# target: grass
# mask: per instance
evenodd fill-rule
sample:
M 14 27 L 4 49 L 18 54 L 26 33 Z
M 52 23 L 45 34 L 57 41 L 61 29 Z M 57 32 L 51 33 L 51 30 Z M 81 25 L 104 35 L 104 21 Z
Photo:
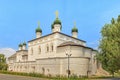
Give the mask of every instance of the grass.
M 103 76 L 97 77 L 99 76 L 89 77 L 90 78 L 85 77 L 79 78 L 78 76 L 74 75 L 70 76 L 70 78 L 68 79 L 67 77 L 63 76 L 56 75 L 56 77 L 48 76 L 42 75 L 44 74 L 36 73 L 27 73 L 19 72 L 5 71 L 0 71 L 0 73 L 7 74 L 15 75 L 26 76 L 34 77 L 45 78 L 50 80 L 93 80 L 94 78 L 94 80 L 98 79 L 102 79 L 105 78 L 103 79 L 108 78 L 113 78 L 110 76 Z M 116 74 L 117 76 L 115 77 L 120 77 L 120 72 Z
M 47 76 L 42 75 L 44 74 L 34 73 L 28 73 L 18 72 L 6 71 L 0 71 L 0 73 L 7 74 L 15 75 L 26 76 L 36 77 L 47 78 Z
M 42 74 L 38 73 L 27 73 L 19 72 L 5 71 L 0 71 L 0 73 L 7 74 L 15 75 L 26 76 L 35 77 L 44 78 L 52 80 L 68 80 L 68 79 L 67 77 L 63 76 L 56 75 L 56 77 L 46 76 Z M 84 77 L 86 78 L 78 78 L 78 77 L 74 75 L 75 76 L 71 76 L 69 79 L 69 80 L 86 80 L 88 78 Z

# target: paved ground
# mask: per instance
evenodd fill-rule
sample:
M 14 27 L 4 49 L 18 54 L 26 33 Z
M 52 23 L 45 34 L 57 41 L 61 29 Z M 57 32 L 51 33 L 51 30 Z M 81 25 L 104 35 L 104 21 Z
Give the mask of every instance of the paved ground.
M 48 79 L 38 78 L 30 77 L 20 76 L 12 75 L 4 74 L 0 74 L 0 80 L 46 80 Z

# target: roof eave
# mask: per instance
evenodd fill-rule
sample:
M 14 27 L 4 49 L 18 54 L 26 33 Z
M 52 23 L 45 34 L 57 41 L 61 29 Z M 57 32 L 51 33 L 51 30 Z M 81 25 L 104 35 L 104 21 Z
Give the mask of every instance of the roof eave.
M 41 37 L 39 38 L 34 39 L 27 42 L 31 42 L 37 40 L 41 38 L 43 38 L 56 33 L 60 33 L 61 34 L 75 39 L 86 43 L 86 41 L 76 38 L 73 37 L 63 33 L 59 32 L 55 32 Z

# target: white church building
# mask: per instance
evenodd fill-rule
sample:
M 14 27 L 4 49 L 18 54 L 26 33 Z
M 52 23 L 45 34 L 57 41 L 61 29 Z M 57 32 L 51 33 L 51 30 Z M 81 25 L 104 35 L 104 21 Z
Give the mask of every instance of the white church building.
M 70 36 L 61 32 L 62 26 L 62 24 L 56 13 L 56 18 L 53 23 L 51 27 L 52 29 L 52 33 L 48 34 L 49 35 L 42 36 L 42 30 L 40 27 L 40 25 L 38 25 L 38 27 L 36 30 L 36 38 L 32 40 L 28 41 L 28 50 L 26 47 L 26 43 L 19 44 L 19 48 L 17 52 L 8 58 L 8 70 L 11 71 L 18 72 L 33 73 L 40 73 L 46 75 L 50 75 L 54 76 L 58 75 L 67 76 L 69 72 L 69 75 L 85 76 L 91 75 L 95 75 L 97 71 L 97 62 L 95 58 L 97 51 L 92 48 L 86 46 L 86 41 L 79 39 L 78 38 L 78 30 L 75 24 L 71 30 L 72 36 Z

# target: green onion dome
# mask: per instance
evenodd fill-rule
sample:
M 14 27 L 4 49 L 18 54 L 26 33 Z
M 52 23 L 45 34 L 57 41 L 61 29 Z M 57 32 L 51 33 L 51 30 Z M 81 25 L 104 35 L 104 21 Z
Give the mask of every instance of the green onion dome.
M 60 22 L 59 18 L 55 18 L 57 19 L 52 23 L 55 24 L 60 24 L 61 26 L 61 20 Z
M 55 24 L 57 24 L 61 25 L 61 22 L 58 17 L 59 13 L 57 10 L 55 13 L 56 14 L 56 18 L 51 26 L 52 30 L 53 29 Z M 61 28 L 62 30 L 62 25 Z
M 54 24 L 52 24 L 51 26 L 52 30 L 54 28 Z
M 55 24 L 60 24 L 61 26 L 61 20 L 60 22 L 59 18 L 56 18 L 52 25 L 51 26 L 52 30 L 53 29 Z M 61 27 L 62 29 L 62 26 Z
M 36 28 L 36 32 L 41 32 L 42 34 L 42 31 L 40 27 L 38 25 L 38 28 Z
M 19 44 L 19 47 L 22 47 L 22 44 Z
M 78 32 L 78 30 L 75 26 L 72 28 L 72 32 Z
M 26 45 L 26 42 L 24 42 L 23 45 Z

